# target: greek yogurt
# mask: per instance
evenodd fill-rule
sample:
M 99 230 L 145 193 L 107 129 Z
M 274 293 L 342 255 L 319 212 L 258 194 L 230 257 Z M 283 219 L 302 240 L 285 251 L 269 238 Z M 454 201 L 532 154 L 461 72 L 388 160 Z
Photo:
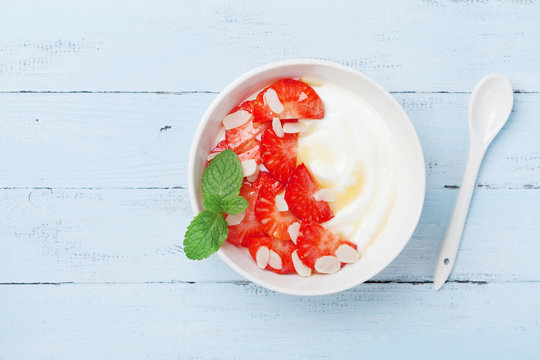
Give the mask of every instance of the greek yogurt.
M 399 175 L 397 168 L 397 151 L 391 134 L 386 124 L 373 107 L 355 93 L 333 83 L 322 82 L 313 87 L 325 104 L 325 117 L 320 120 L 300 120 L 306 127 L 300 134 L 298 145 L 298 164 L 304 163 L 310 171 L 321 188 L 331 189 L 335 194 L 335 200 L 333 204 L 334 218 L 323 224 L 329 230 L 357 244 L 359 252 L 364 252 L 382 230 L 393 208 L 397 196 Z

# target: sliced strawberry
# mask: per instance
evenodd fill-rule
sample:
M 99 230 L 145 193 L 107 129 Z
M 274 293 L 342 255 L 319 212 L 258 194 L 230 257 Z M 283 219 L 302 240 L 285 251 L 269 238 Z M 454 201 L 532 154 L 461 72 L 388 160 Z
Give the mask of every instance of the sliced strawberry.
M 298 134 L 286 134 L 282 137 L 278 137 L 272 128 L 268 128 L 262 135 L 260 150 L 263 163 L 275 179 L 285 184 L 287 183 L 296 166 L 297 156 Z
M 228 145 L 226 141 L 227 140 L 222 140 L 212 149 L 210 153 L 219 153 L 224 150 L 227 149 L 228 149 Z
M 255 101 L 254 112 L 255 122 L 263 122 L 270 121 L 275 117 L 282 119 L 319 119 L 324 117 L 324 104 L 313 88 L 301 81 L 292 79 L 282 79 L 275 82 L 260 92 Z M 269 94 L 266 93 L 270 90 L 273 90 Z
M 314 195 L 320 188 L 315 182 L 305 165 L 301 164 L 296 168 L 291 176 L 286 189 L 285 198 L 290 207 L 291 212 L 302 221 L 311 220 L 320 223 L 330 220 L 334 215 L 330 207 L 328 202 L 315 200 Z
M 245 217 L 239 225 L 228 226 L 229 232 L 227 240 L 231 243 L 237 246 L 245 246 L 245 239 L 251 235 L 266 234 L 261 224 L 257 219 L 254 212 L 256 202 L 261 188 L 265 188 L 272 192 L 272 194 L 277 194 L 283 187 L 283 185 L 272 177 L 268 172 L 260 172 L 258 178 L 253 182 L 244 181 L 240 191 L 240 196 L 244 197 L 248 202 L 248 206 L 245 211 Z
M 255 183 L 251 183 L 245 180 L 240 190 L 240 196 L 244 197 L 248 202 L 248 206 L 245 211 L 245 215 L 241 223 L 237 225 L 228 226 L 229 231 L 227 241 L 237 246 L 245 246 L 244 242 L 247 237 L 259 234 L 265 234 L 264 230 L 260 222 L 256 219 L 254 211 L 256 201 L 258 197 L 259 189 Z
M 246 245 L 251 255 L 259 267 L 273 271 L 280 274 L 291 273 L 295 272 L 295 269 L 292 260 L 291 254 L 296 250 L 296 246 L 291 241 L 285 240 L 281 240 L 264 235 L 249 237 L 246 241 Z
M 300 234 L 297 240 L 298 255 L 304 264 L 315 270 L 316 261 L 324 256 L 330 256 L 337 257 L 335 261 L 346 262 L 354 262 L 360 258 L 356 250 L 358 246 L 338 236 L 326 229 L 321 225 L 310 221 L 303 223 L 300 229 Z M 341 245 L 346 245 L 337 252 Z M 345 256 L 341 253 L 344 252 Z
M 294 215 L 289 210 L 281 211 L 276 207 L 276 196 L 280 196 L 273 194 L 268 188 L 261 188 L 255 206 L 255 215 L 262 225 L 263 229 L 268 235 L 283 240 L 291 240 L 288 230 L 289 225 L 297 221 Z
M 249 160 L 251 159 L 256 161 L 257 164 L 260 164 L 262 160 L 261 161 L 260 148 L 260 144 L 257 140 L 253 145 L 254 146 L 249 149 L 245 151 L 238 154 L 239 159 L 240 161 Z
M 245 110 L 253 114 L 254 110 L 255 101 L 253 100 L 247 100 L 242 103 L 236 108 L 231 111 L 231 113 L 235 111 L 240 109 Z
M 226 141 L 227 140 L 222 140 L 211 150 L 207 158 L 207 164 L 216 156 L 223 151 L 223 150 L 228 149 L 228 145 Z
M 260 142 L 256 137 L 260 134 L 268 127 L 268 124 L 258 123 L 253 122 L 254 117 L 252 115 L 249 121 L 238 127 L 227 130 L 225 134 L 228 147 L 237 153 L 241 161 L 251 159 L 256 160 L 258 164 L 261 161 L 259 148 Z M 253 113 L 254 101 L 245 101 L 230 112 L 233 113 L 236 111 L 243 110 Z
M 268 172 L 265 172 L 261 171 L 256 181 L 257 186 L 259 189 L 264 187 L 265 188 L 269 190 L 275 195 L 280 191 L 283 189 L 283 185 L 278 181 L 271 176 Z

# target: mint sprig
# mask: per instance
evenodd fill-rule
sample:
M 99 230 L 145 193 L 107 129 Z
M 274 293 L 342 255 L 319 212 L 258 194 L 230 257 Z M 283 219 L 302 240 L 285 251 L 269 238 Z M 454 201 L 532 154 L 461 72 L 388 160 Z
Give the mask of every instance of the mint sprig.
M 201 186 L 204 199 L 212 195 L 218 195 L 222 198 L 232 194 L 238 196 L 242 184 L 243 172 L 241 164 L 236 153 L 232 150 L 226 149 L 219 154 L 213 159 L 205 170 L 203 174 Z
M 225 240 L 227 238 L 228 232 L 227 223 L 223 215 L 215 213 L 209 210 L 204 210 L 194 218 L 188 227 L 184 240 L 184 250 L 188 258 L 195 260 L 201 260 L 216 252 Z
M 203 196 L 203 205 L 205 209 L 192 220 L 186 231 L 183 244 L 186 256 L 193 260 L 200 260 L 208 257 L 217 251 L 226 239 L 228 235 L 228 227 L 223 212 L 230 215 L 240 213 L 246 209 L 248 205 L 247 201 L 239 195 L 243 179 L 242 167 L 237 155 L 234 151 L 227 149 L 218 154 L 210 163 L 203 173 L 201 185 Z

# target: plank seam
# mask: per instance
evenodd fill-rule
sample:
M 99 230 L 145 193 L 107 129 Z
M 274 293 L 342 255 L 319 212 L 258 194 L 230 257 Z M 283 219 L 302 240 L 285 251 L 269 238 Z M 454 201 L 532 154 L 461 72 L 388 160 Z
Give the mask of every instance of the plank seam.
M 219 94 L 219 91 L 205 90 L 168 91 L 124 91 L 118 90 L 102 91 L 82 90 L 52 91 L 44 90 L 40 91 L 28 90 L 14 90 L 12 91 L 0 91 L 0 94 L 143 94 L 166 95 L 178 95 L 201 94 Z M 471 91 L 451 91 L 443 90 L 425 91 L 403 90 L 388 91 L 393 94 L 471 94 Z M 513 91 L 516 94 L 540 94 L 540 91 L 530 91 L 517 89 Z
M 188 281 L 174 280 L 172 281 L 121 282 L 1 282 L 0 286 L 41 286 L 82 285 L 156 285 L 179 284 L 197 285 L 198 284 L 229 284 L 242 286 L 255 284 L 253 282 L 240 280 L 230 281 Z M 454 284 L 468 284 L 483 285 L 507 283 L 539 283 L 540 280 L 525 280 L 503 281 L 470 280 L 469 280 L 449 280 L 445 283 Z M 420 281 L 385 280 L 369 280 L 363 284 L 397 284 L 420 285 L 426 285 L 433 284 L 432 280 Z

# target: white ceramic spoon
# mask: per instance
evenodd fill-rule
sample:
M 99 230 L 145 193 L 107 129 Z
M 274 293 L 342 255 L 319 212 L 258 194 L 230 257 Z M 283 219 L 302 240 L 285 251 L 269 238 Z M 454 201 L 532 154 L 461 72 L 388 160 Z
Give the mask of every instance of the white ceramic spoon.
M 470 202 L 474 189 L 478 172 L 485 153 L 489 145 L 508 119 L 513 105 L 513 91 L 510 83 L 505 77 L 499 74 L 491 74 L 484 77 L 476 86 L 470 98 L 468 114 L 470 142 L 467 163 L 465 172 L 452 216 L 441 250 L 434 277 L 434 289 L 438 290 L 448 278 L 454 265 L 467 215 Z

